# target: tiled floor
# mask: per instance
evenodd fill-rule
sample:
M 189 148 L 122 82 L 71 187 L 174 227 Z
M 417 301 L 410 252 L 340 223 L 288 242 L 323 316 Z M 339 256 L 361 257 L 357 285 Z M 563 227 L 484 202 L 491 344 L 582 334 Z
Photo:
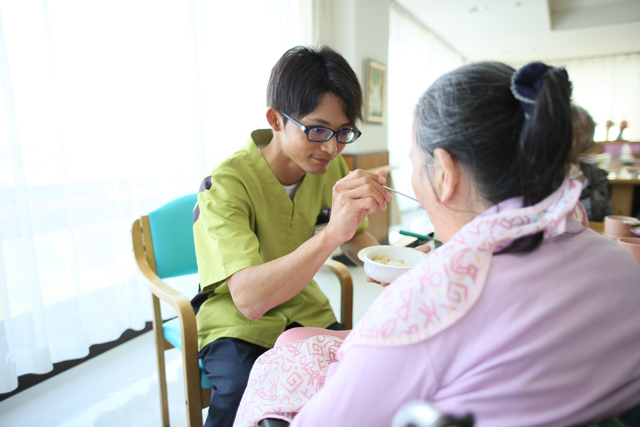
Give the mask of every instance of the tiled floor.
M 122 345 L 5 400 L 0 403 L 0 426 L 7 427 L 129 427 L 161 426 L 158 386 L 153 337 L 149 332 Z M 176 349 L 166 352 L 171 426 L 177 427 L 186 426 L 185 410 L 180 357 Z M 351 267 L 351 272 L 354 284 L 354 325 L 383 289 L 377 285 L 366 282 L 362 267 Z M 331 273 L 320 271 L 315 278 L 330 300 L 335 313 L 339 313 L 339 283 Z M 419 230 L 425 221 L 424 210 L 403 215 L 402 229 Z M 395 236 L 390 236 L 393 244 Z

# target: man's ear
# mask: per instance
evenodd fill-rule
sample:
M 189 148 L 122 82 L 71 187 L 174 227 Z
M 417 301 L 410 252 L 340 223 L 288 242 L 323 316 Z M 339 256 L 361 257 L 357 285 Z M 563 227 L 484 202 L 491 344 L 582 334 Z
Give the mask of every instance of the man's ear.
M 282 118 L 280 114 L 272 107 L 268 107 L 266 114 L 266 117 L 270 126 L 274 132 L 278 132 L 284 129 Z
M 461 176 L 461 171 L 457 161 L 445 150 L 441 148 L 436 148 L 434 151 L 434 156 L 441 167 L 440 174 L 440 179 L 439 186 L 441 190 L 439 197 L 442 203 L 449 204 L 454 198 Z

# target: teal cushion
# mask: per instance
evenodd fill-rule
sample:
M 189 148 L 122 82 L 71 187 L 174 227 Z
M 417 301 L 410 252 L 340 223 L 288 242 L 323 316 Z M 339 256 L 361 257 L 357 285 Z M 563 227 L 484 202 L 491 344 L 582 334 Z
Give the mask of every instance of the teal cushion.
M 179 319 L 175 318 L 164 323 L 163 326 L 163 331 L 165 339 L 169 342 L 176 348 L 181 351 L 182 349 L 181 333 L 180 328 Z M 211 389 L 212 385 L 209 379 L 206 377 L 202 363 L 201 359 L 197 359 L 199 360 L 201 388 L 206 388 Z
M 148 214 L 155 258 L 157 274 L 161 279 L 197 273 L 197 266 L 193 234 L 193 211 L 197 201 L 197 194 L 192 194 L 173 200 Z

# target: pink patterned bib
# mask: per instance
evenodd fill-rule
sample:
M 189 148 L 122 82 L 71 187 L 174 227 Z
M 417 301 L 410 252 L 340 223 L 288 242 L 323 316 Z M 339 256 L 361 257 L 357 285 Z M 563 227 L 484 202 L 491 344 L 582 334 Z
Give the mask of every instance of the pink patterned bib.
M 484 287 L 494 251 L 498 245 L 503 247 L 512 240 L 543 231 L 545 239 L 563 234 L 566 228 L 567 216 L 572 215 L 575 220 L 585 226 L 589 224 L 583 207 L 578 202 L 582 187 L 581 182 L 566 179 L 558 190 L 537 205 L 478 217 L 467 224 L 444 245 L 411 270 L 396 280 L 372 305 L 342 345 L 338 354 L 340 361 L 352 346 L 360 344 L 379 346 L 395 346 L 411 344 L 422 341 L 442 331 L 463 317 L 478 299 Z
M 285 420 L 291 422 L 297 413 L 312 396 L 323 387 L 330 364 L 337 362 L 337 351 L 343 340 L 334 336 L 318 335 L 308 339 L 296 341 L 282 346 L 271 349 L 258 358 L 254 365 L 234 423 L 234 427 L 255 427 L 261 419 L 270 418 Z

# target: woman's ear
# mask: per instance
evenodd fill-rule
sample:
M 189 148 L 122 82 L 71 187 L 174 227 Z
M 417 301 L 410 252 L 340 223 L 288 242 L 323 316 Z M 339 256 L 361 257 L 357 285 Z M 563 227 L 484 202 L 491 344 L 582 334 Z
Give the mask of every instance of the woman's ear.
M 282 118 L 278 112 L 272 107 L 268 107 L 266 114 L 266 117 L 270 126 L 274 132 L 278 132 L 283 130 L 284 126 L 283 125 Z
M 445 150 L 441 148 L 436 148 L 434 151 L 434 156 L 440 167 L 439 175 L 440 181 L 436 186 L 440 187 L 441 193 L 439 197 L 442 203 L 446 204 L 450 204 L 455 197 L 461 177 L 461 171 L 457 161 Z

